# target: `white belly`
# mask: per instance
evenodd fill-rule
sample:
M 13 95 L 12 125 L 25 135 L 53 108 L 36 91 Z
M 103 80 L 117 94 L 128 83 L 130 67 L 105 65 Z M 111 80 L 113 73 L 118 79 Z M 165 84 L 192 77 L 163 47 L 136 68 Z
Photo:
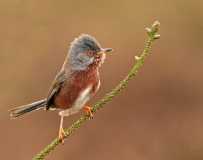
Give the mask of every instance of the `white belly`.
M 80 92 L 79 96 L 78 97 L 73 105 L 73 107 L 75 110 L 79 110 L 84 107 L 84 106 L 91 97 L 91 95 L 92 85 L 88 86 L 87 88 Z

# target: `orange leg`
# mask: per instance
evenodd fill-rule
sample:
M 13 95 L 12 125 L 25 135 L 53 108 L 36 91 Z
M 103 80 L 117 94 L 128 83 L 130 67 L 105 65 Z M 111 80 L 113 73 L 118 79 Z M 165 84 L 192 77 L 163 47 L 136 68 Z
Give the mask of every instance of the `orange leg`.
M 93 118 L 92 108 L 89 106 L 85 106 L 84 108 L 84 112 L 88 115 L 89 115 L 90 118 Z

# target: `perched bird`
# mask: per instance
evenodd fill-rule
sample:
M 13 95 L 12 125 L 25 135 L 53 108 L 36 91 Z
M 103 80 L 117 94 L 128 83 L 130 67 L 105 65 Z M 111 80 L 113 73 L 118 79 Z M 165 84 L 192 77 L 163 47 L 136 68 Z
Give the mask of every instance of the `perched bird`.
M 100 87 L 100 83 L 99 68 L 104 61 L 107 53 L 111 52 L 113 50 L 110 48 L 102 48 L 98 41 L 93 37 L 86 34 L 82 34 L 72 42 L 68 53 L 64 63 L 61 69 L 55 78 L 52 84 L 48 93 L 47 97 L 43 99 L 30 104 L 24 105 L 10 110 L 10 117 L 15 118 L 23 115 L 26 113 L 43 108 L 47 110 L 58 109 L 60 110 L 59 115 L 61 116 L 59 132 L 59 139 L 63 141 L 64 135 L 63 124 L 63 120 L 65 116 L 69 116 L 78 112 L 83 108 L 92 118 L 92 114 L 91 107 L 86 106 L 87 101 L 92 97 L 93 97 Z

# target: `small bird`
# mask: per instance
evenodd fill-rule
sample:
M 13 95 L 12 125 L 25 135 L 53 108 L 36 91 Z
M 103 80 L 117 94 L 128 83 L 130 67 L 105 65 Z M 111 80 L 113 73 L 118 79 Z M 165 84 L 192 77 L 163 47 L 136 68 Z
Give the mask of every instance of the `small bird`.
M 41 100 L 29 104 L 14 108 L 10 110 L 10 117 L 15 118 L 23 115 L 29 112 L 40 109 L 51 110 L 58 109 L 60 110 L 59 114 L 61 118 L 60 122 L 59 133 L 59 139 L 63 142 L 64 137 L 65 133 L 63 127 L 63 121 L 64 117 L 69 116 L 78 112 L 82 109 L 91 117 L 93 117 L 91 107 L 87 106 L 86 104 L 96 93 L 100 87 L 100 83 L 99 68 L 104 61 L 107 53 L 111 52 L 113 50 L 110 48 L 102 48 L 98 41 L 93 37 L 87 34 L 82 34 L 71 43 L 69 50 L 64 63 L 61 69 L 56 76 L 52 84 L 48 93 L 47 97 Z

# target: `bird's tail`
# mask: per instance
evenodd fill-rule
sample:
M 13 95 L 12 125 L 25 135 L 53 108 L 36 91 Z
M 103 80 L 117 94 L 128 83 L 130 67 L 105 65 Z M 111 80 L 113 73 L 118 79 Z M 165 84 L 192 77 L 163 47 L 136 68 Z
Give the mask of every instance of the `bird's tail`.
M 11 118 L 15 118 L 23 115 L 26 113 L 28 113 L 32 111 L 44 108 L 45 104 L 46 106 L 47 100 L 45 99 L 41 99 L 43 100 L 36 101 L 36 102 L 25 105 L 11 109 L 10 111 L 9 109 L 10 115 Z

